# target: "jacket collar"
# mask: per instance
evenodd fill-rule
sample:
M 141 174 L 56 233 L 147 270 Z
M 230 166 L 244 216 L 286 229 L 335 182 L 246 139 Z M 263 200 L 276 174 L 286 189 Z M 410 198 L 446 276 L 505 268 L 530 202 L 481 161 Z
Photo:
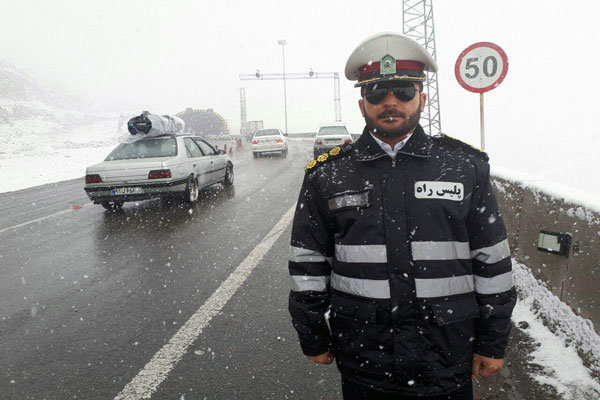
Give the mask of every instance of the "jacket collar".
M 424 131 L 420 124 L 419 124 L 407 142 L 398 153 L 399 154 L 422 158 L 426 158 L 430 157 L 431 153 L 432 140 Z M 388 155 L 377 143 L 369 133 L 368 127 L 365 127 L 361 136 L 353 147 L 355 152 L 355 159 L 359 161 L 371 161 Z

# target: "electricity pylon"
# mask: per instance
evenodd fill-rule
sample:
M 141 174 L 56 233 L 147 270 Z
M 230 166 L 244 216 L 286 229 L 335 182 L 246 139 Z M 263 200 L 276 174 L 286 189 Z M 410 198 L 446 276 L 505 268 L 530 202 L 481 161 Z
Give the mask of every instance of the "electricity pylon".
M 432 0 L 403 0 L 403 33 L 415 40 L 425 48 L 437 62 L 435 42 L 435 36 Z M 437 73 L 427 73 L 427 80 L 424 84 L 424 90 L 427 95 L 427 103 L 421 118 L 424 130 L 431 135 L 436 135 L 441 133 L 441 125 L 440 108 Z

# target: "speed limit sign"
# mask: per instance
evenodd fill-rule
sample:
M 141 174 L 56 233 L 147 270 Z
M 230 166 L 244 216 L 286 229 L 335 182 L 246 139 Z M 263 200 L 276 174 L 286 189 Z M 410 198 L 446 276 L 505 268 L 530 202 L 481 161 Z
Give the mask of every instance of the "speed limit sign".
M 461 86 L 469 91 L 477 93 L 483 93 L 491 90 L 495 88 L 502 82 L 506 75 L 508 70 L 508 60 L 505 52 L 496 44 L 489 42 L 478 42 L 466 48 L 459 56 L 455 65 L 455 72 L 456 78 Z
M 508 59 L 505 52 L 496 44 L 489 42 L 478 42 L 466 48 L 459 56 L 455 65 L 455 76 L 461 86 L 467 90 L 475 93 L 479 93 L 480 101 L 480 117 L 481 149 L 485 151 L 484 108 L 484 93 L 497 87 L 504 79 L 508 70 Z

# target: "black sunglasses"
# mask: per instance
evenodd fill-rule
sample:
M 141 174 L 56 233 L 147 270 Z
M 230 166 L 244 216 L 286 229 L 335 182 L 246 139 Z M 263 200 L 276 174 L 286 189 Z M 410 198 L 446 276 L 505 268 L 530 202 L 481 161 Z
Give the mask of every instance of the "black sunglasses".
M 378 87 L 377 85 L 373 85 L 366 88 L 365 97 L 368 102 L 372 104 L 377 104 L 381 102 L 386 97 L 389 90 L 392 90 L 392 92 L 398 100 L 405 102 L 411 101 L 415 96 L 418 90 L 414 85 L 406 86 Z

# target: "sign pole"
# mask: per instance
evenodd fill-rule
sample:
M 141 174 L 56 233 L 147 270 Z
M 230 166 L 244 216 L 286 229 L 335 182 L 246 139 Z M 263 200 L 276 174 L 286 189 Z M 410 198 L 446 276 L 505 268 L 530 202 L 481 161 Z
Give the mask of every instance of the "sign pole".
M 484 92 L 480 93 L 480 122 L 481 142 L 481 150 L 485 152 L 485 146 L 484 125 Z

